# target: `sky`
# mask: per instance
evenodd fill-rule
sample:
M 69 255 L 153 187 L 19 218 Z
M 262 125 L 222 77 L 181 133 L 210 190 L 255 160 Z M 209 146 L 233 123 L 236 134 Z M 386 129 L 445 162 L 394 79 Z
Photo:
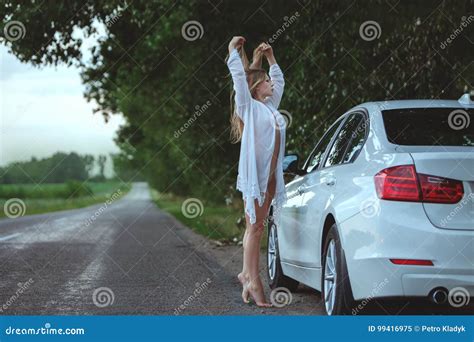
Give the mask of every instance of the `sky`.
M 14 55 L 9 53 L 7 47 L 2 44 L 0 48 L 0 166 L 4 166 L 13 161 L 23 161 L 30 160 L 32 156 L 42 158 L 50 156 L 56 152 L 76 152 L 80 154 L 90 154 L 94 155 L 115 153 L 119 151 L 113 140 L 119 127 L 126 122 L 121 114 L 112 115 L 107 124 L 100 112 L 93 114 L 93 108 L 97 108 L 94 102 L 87 102 L 83 95 L 85 87 L 81 82 L 79 69 L 73 66 L 68 67 L 64 65 L 43 67 L 40 69 L 29 64 L 21 63 Z M 86 40 L 81 48 L 86 60 L 90 57 L 89 50 L 96 42 L 97 36 Z M 105 171 L 107 176 L 112 176 L 112 165 L 109 158 Z

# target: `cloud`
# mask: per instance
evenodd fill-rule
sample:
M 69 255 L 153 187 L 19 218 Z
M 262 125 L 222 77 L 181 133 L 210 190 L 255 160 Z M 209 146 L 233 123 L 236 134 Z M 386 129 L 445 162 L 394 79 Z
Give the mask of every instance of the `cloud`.
M 113 138 L 117 130 L 125 121 L 122 115 L 113 115 L 107 124 L 99 113 L 93 114 L 92 109 L 96 107 L 94 103 L 88 103 L 83 95 L 84 86 L 81 82 L 78 69 L 74 67 L 60 66 L 56 67 L 52 66 L 44 67 L 40 69 L 20 62 L 10 54 L 5 46 L 0 46 L 1 69 L 0 86 L 2 101 L 0 124 L 1 137 L 0 146 L 0 165 L 4 165 L 17 160 L 29 160 L 32 156 L 41 157 L 49 156 L 58 151 L 85 153 L 96 155 L 118 152 L 118 147 L 114 145 Z

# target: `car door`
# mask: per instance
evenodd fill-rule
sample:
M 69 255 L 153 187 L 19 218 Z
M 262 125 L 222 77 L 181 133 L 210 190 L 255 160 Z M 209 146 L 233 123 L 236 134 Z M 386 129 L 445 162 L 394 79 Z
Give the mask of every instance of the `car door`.
M 302 235 L 306 237 L 304 251 L 301 255 L 300 263 L 309 267 L 321 267 L 321 249 L 323 241 L 321 241 L 322 232 L 327 214 L 331 211 L 333 202 L 338 198 L 340 192 L 345 192 L 345 183 L 346 178 L 340 172 L 338 175 L 338 167 L 344 160 L 353 158 L 358 147 L 352 147 L 350 155 L 346 153 L 351 141 L 359 136 L 355 133 L 365 118 L 361 113 L 350 113 L 345 116 L 345 119 L 333 136 L 327 148 L 322 160 L 317 169 L 305 176 L 305 181 L 302 185 L 303 190 L 301 208 L 307 214 L 302 218 L 300 229 Z
M 313 150 L 302 168 L 306 173 L 304 176 L 300 177 L 293 187 L 294 192 L 293 204 L 297 213 L 298 220 L 289 226 L 292 227 L 285 232 L 283 228 L 279 234 L 286 234 L 284 239 L 288 246 L 286 246 L 288 253 L 285 257 L 287 262 L 303 266 L 312 267 L 307 262 L 310 251 L 314 243 L 315 236 L 308 236 L 306 230 L 302 229 L 304 222 L 308 216 L 308 206 L 303 204 L 303 197 L 305 193 L 312 190 L 314 176 L 318 168 L 324 159 L 326 151 L 339 127 L 345 118 L 341 117 L 328 129 Z M 285 246 L 282 246 L 282 255 L 287 251 L 283 252 Z
M 278 238 L 280 258 L 283 262 L 294 263 L 298 253 L 298 246 L 295 242 L 300 240 L 298 235 L 299 231 L 297 228 L 301 219 L 302 214 L 301 211 L 301 198 L 300 187 L 303 180 L 303 176 L 296 175 L 294 179 L 285 186 L 287 195 L 287 199 L 286 203 L 282 205 L 280 219 L 281 229 L 278 229 Z

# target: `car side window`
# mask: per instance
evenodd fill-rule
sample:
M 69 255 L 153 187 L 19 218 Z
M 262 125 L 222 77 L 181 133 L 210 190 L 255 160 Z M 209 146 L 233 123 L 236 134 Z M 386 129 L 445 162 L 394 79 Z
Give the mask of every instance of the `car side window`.
M 309 162 L 306 170 L 308 173 L 318 168 L 322 160 L 325 151 L 338 127 L 340 126 L 341 120 L 339 120 L 334 124 L 330 128 L 324 135 L 313 152 L 311 158 Z
M 368 126 L 368 121 L 364 116 L 351 136 L 351 140 L 347 146 L 346 151 L 342 160 L 342 163 L 350 163 L 354 162 L 357 157 L 362 149 L 363 145 L 364 145 L 367 134 Z
M 344 124 L 339 132 L 337 137 L 334 142 L 328 155 L 325 162 L 324 167 L 328 167 L 342 163 L 345 155 L 346 150 L 348 146 L 351 141 L 353 135 L 364 118 L 362 114 L 358 113 L 353 113 L 355 114 L 351 114 Z

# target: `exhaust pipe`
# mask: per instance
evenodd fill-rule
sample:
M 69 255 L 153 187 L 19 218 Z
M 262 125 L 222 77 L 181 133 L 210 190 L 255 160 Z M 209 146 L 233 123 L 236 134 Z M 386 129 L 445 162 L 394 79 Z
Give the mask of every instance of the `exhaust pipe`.
M 447 289 L 443 288 L 438 288 L 432 290 L 430 295 L 429 296 L 430 300 L 436 304 L 445 304 L 448 298 L 448 293 Z

